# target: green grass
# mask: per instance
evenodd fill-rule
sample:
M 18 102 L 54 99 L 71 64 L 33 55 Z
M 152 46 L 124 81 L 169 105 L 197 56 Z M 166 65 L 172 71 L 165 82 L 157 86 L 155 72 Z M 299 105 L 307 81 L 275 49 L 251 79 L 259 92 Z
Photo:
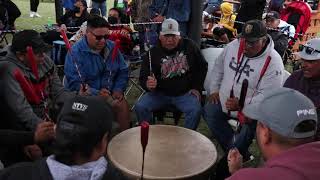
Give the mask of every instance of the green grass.
M 53 1 L 49 0 L 42 1 L 41 0 L 38 8 L 38 13 L 43 17 L 39 18 L 31 18 L 29 17 L 30 9 L 30 4 L 29 0 L 12 0 L 18 7 L 20 10 L 22 14 L 16 21 L 16 27 L 18 30 L 27 29 L 35 29 L 40 32 L 40 31 L 44 31 L 43 26 L 47 24 L 49 19 L 55 23 L 55 7 Z M 108 4 L 107 7 L 110 8 L 113 6 L 113 0 L 108 0 Z

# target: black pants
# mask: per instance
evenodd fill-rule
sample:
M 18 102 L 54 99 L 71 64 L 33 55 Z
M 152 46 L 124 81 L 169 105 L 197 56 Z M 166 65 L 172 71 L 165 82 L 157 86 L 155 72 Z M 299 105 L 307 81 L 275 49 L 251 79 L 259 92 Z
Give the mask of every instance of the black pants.
M 39 0 L 30 0 L 30 10 L 33 12 L 37 12 L 37 9 L 39 4 Z

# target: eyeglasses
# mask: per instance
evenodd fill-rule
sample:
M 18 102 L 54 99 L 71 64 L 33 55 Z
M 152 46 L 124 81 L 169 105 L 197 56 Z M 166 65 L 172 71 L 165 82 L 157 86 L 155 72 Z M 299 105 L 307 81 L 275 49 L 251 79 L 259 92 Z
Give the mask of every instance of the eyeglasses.
M 252 47 L 261 39 L 259 39 L 255 41 L 249 41 L 245 40 L 245 44 L 250 47 Z
M 91 31 L 89 31 L 94 37 L 95 35 L 95 39 L 99 41 L 103 39 L 105 39 L 105 40 L 109 38 L 109 35 L 105 34 L 107 35 L 97 35 L 95 34 Z
M 320 53 L 320 50 L 318 50 L 314 48 L 300 44 L 299 45 L 299 51 L 301 51 L 305 50 L 306 53 L 310 55 L 314 54 L 315 53 Z

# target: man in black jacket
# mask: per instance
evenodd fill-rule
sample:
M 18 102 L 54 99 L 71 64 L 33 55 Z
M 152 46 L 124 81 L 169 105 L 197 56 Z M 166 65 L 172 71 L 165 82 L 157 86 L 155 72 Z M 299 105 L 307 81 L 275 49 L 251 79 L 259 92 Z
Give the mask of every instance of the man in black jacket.
M 108 140 L 112 126 L 112 122 L 114 118 L 111 107 L 103 98 L 94 96 L 78 96 L 66 102 L 60 114 L 56 128 L 56 138 L 54 142 L 54 154 L 44 159 L 31 163 L 20 163 L 3 170 L 0 174 L 0 180 L 30 179 L 32 180 L 69 179 L 85 179 L 96 180 L 105 179 L 120 180 L 124 179 L 106 159 L 104 156 L 106 152 Z
M 135 106 L 135 110 L 139 121 L 146 120 L 150 120 L 152 116 L 152 111 L 161 109 L 167 105 L 173 105 L 185 114 L 185 122 L 184 127 L 192 129 L 196 129 L 200 118 L 201 110 L 201 106 L 200 99 L 204 80 L 207 70 L 207 65 L 197 46 L 190 40 L 181 38 L 179 30 L 179 26 L 177 21 L 173 19 L 166 19 L 162 24 L 162 30 L 159 37 L 159 43 L 149 51 L 152 57 L 146 56 L 143 62 L 140 73 L 140 83 L 143 88 L 148 91 Z
M 275 11 L 270 11 L 272 12 L 267 13 L 265 18 L 266 22 L 266 25 L 268 29 L 268 33 L 272 38 L 272 39 L 274 42 L 274 48 L 282 58 L 288 46 L 288 37 L 283 33 L 279 30 L 278 26 L 280 23 L 280 17 L 279 13 Z

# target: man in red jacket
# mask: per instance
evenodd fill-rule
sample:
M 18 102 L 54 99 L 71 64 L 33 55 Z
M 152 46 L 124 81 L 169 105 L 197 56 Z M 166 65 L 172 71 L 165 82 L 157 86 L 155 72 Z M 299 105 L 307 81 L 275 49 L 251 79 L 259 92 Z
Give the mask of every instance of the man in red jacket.
M 238 171 L 241 168 L 242 158 L 237 149 L 230 149 L 228 157 L 229 172 L 233 174 L 228 180 L 236 180 L 244 179 L 249 180 L 253 179 L 266 180 L 278 180 L 282 179 L 299 180 L 314 180 L 319 179 L 320 175 L 319 166 L 320 168 L 320 160 L 319 156 L 320 148 L 320 141 L 314 142 L 314 137 L 316 133 L 317 121 L 317 116 L 315 107 L 311 100 L 299 92 L 288 88 L 278 88 L 268 93 L 260 103 L 255 103 L 245 106 L 243 112 L 250 120 L 257 121 L 256 135 L 258 144 L 261 150 L 263 157 L 266 161 L 263 167 L 259 168 L 245 168 Z

